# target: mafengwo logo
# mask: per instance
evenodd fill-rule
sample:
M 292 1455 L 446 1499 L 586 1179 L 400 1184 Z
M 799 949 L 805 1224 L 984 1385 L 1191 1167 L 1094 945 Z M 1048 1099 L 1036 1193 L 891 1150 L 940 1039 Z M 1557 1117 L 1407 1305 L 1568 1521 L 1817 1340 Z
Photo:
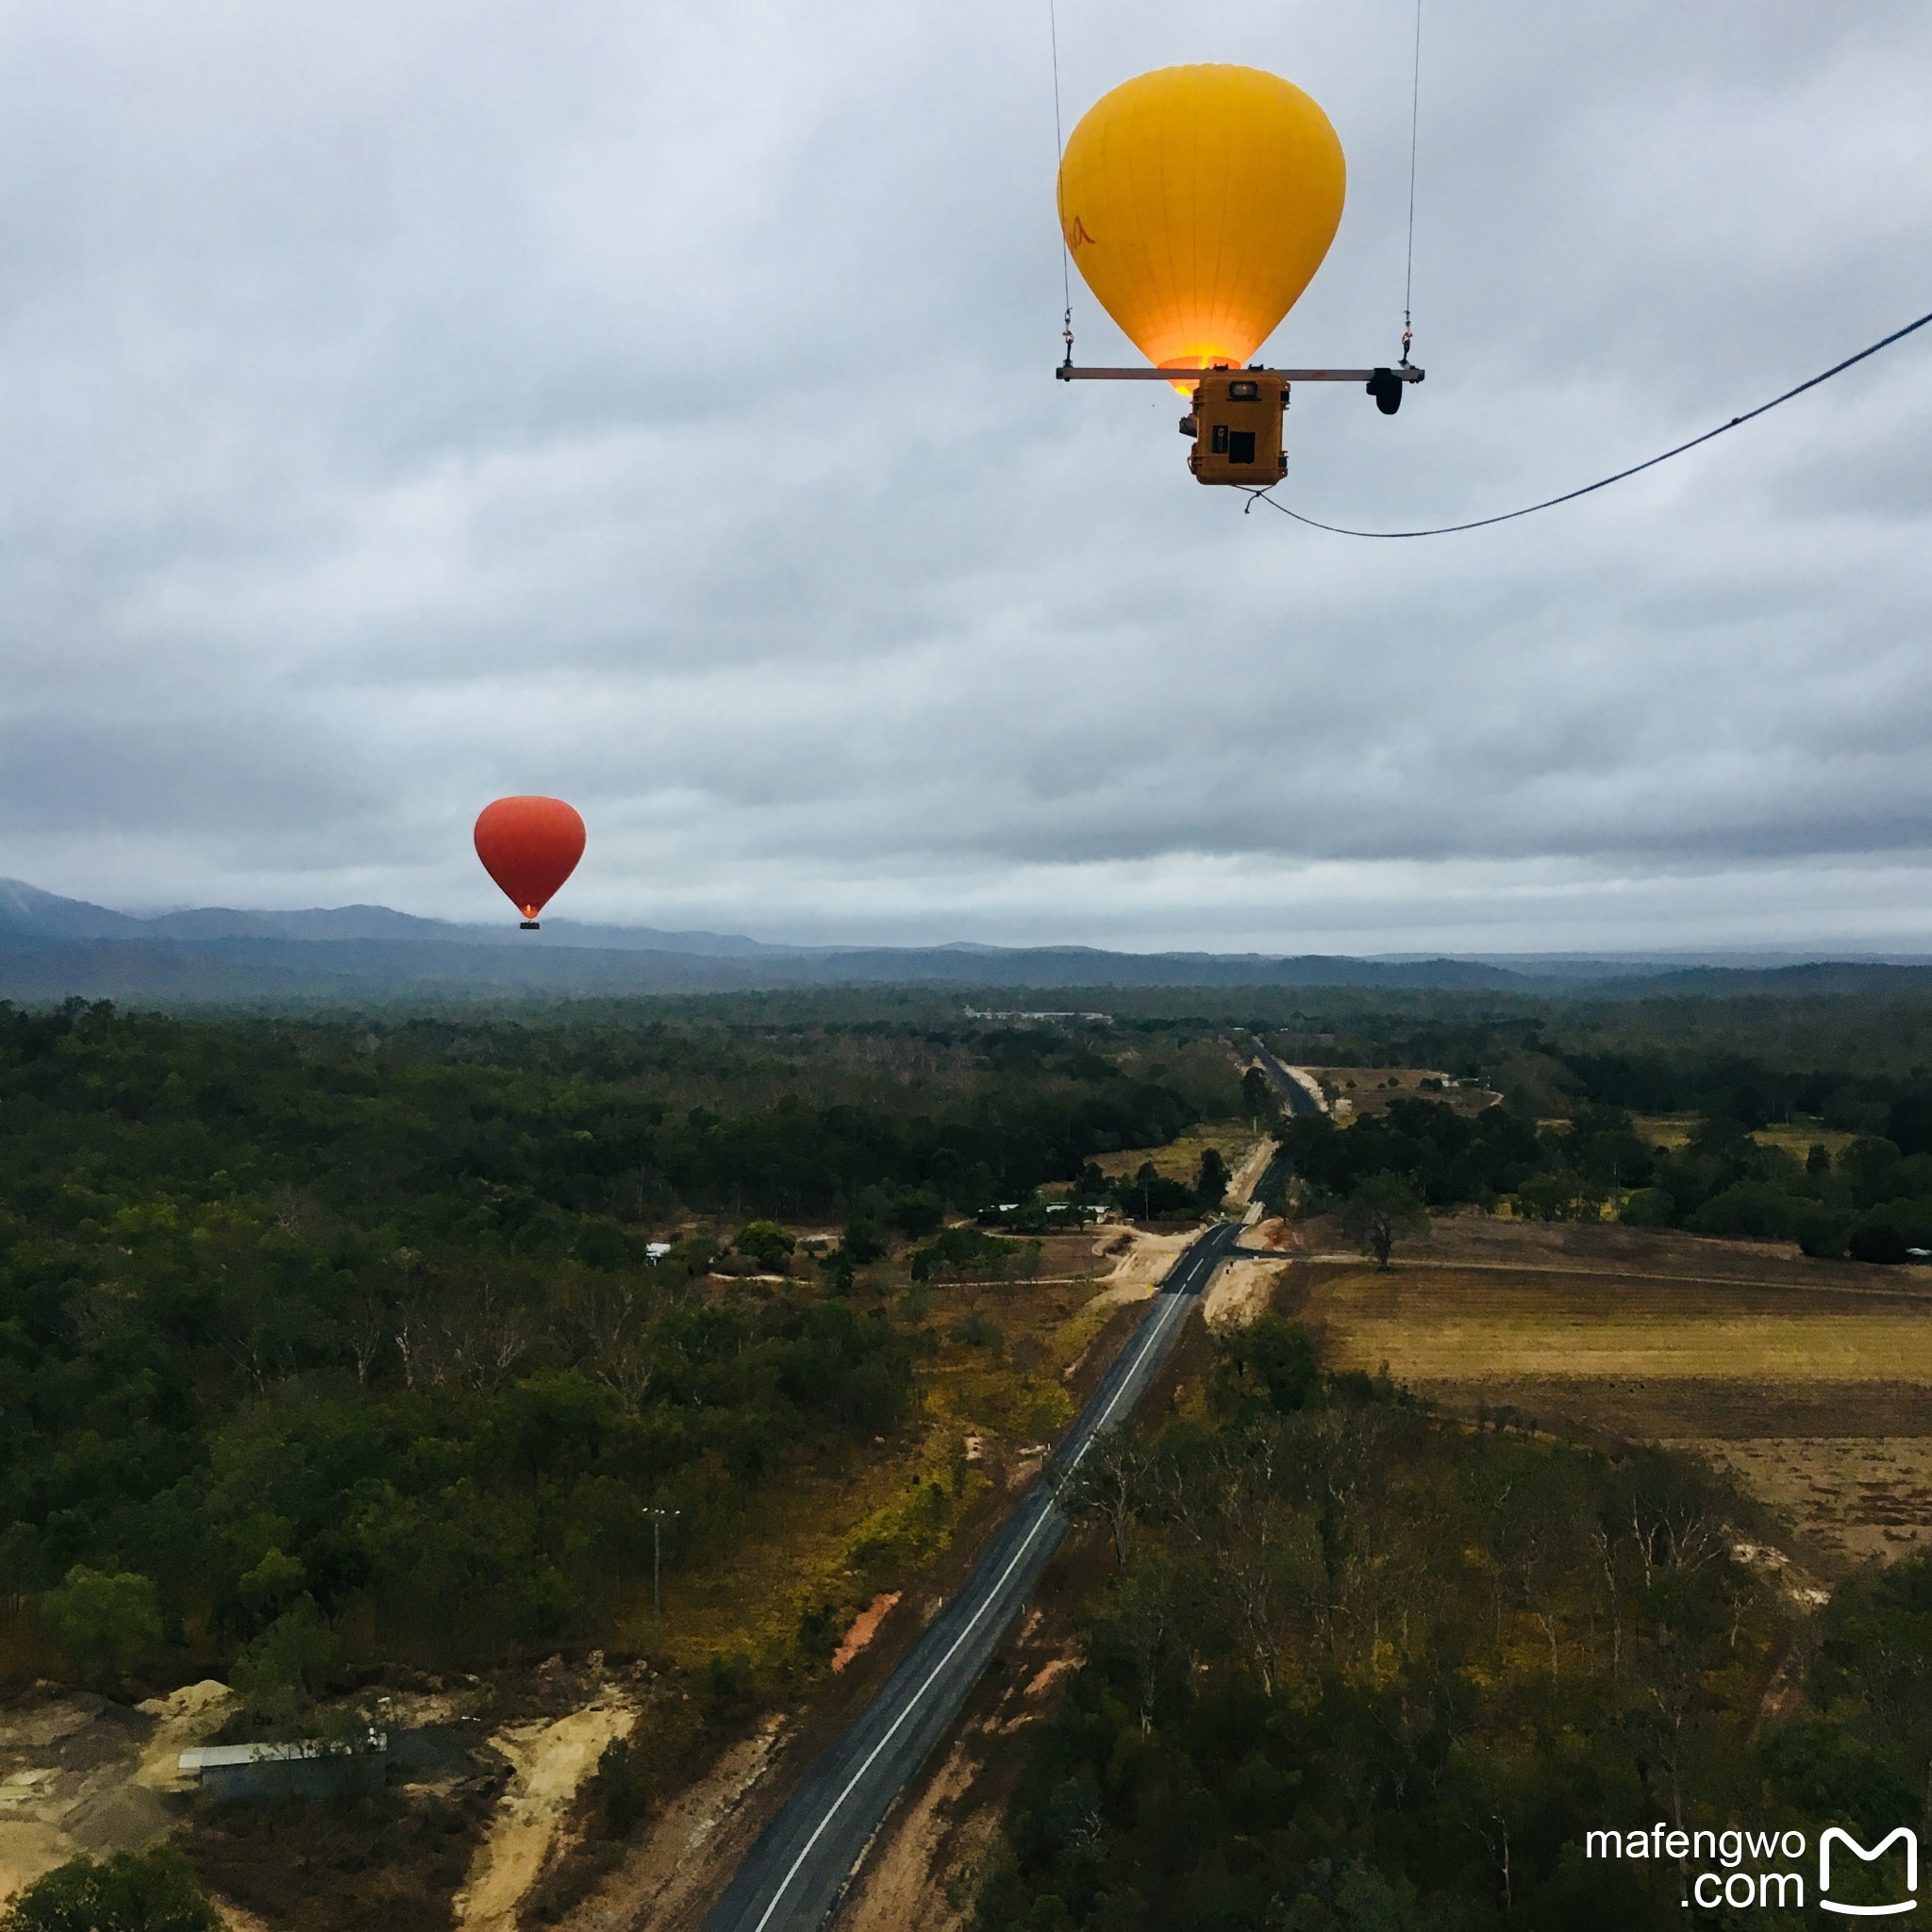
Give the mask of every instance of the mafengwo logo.
M 1819 1907 L 1827 1911 L 1857 1917 L 1890 1916 L 1914 1910 L 1918 1875 L 1918 1845 L 1915 1832 L 1901 1825 L 1869 1851 L 1842 1828 L 1832 1826 L 1821 1835 L 1819 1849 Z M 1836 1844 L 1866 1863 L 1876 1861 L 1895 1845 L 1904 1846 L 1904 1890 L 1908 1895 L 1893 1903 L 1863 1905 L 1834 1902 L 1826 1896 L 1831 1887 L 1831 1857 Z
M 1807 1904 L 1804 1866 L 1809 1843 L 1805 1831 L 1709 1830 L 1685 1831 L 1657 1824 L 1646 1831 L 1591 1831 L 1586 1834 L 1586 1857 L 1635 1861 L 1666 1860 L 1706 1866 L 1689 1878 L 1685 1907 L 1747 1908 L 1804 1908 Z M 1900 1825 L 1869 1848 L 1845 1828 L 1831 1825 L 1818 1839 L 1816 1907 L 1849 1919 L 1889 1918 L 1916 1910 L 1918 1878 L 1918 1842 L 1915 1831 Z M 1888 1883 L 1864 1869 L 1892 1862 L 1894 1852 L 1903 1852 Z M 1864 1897 L 1876 1890 L 1877 1902 L 1851 1902 L 1847 1890 Z M 1833 1898 L 1835 1854 L 1839 1897 Z

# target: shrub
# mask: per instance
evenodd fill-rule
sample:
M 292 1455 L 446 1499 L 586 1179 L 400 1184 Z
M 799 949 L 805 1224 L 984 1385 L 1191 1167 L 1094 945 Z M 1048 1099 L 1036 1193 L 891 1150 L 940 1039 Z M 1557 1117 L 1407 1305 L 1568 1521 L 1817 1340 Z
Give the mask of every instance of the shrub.
M 1879 1209 L 1861 1215 L 1849 1230 L 1846 1245 L 1852 1258 L 1874 1264 L 1896 1264 L 1906 1261 L 1907 1243 L 1902 1231 L 1887 1210 Z
M 1846 1242 L 1853 1219 L 1850 1213 L 1820 1204 L 1800 1202 L 1792 1230 L 1804 1253 L 1809 1257 L 1824 1258 L 1841 1258 L 1846 1251 Z
M 1225 1337 L 1213 1388 L 1217 1407 L 1235 1410 L 1252 1404 L 1286 1413 L 1307 1407 L 1321 1387 L 1321 1371 L 1314 1344 L 1302 1324 L 1270 1313 Z
M 242 1651 L 231 1674 L 231 1685 L 255 1715 L 272 1724 L 287 1724 L 307 1711 L 316 1689 L 336 1654 L 337 1641 L 313 1598 L 305 1593 Z
M 779 1224 L 770 1220 L 755 1220 L 741 1229 L 732 1243 L 739 1253 L 758 1262 L 768 1272 L 782 1272 L 797 1245 L 796 1237 Z
M 593 1797 L 602 1813 L 606 1838 L 624 1839 L 647 1811 L 650 1794 L 648 1772 L 627 1739 L 618 1738 L 605 1745 L 591 1782 Z
M 163 1631 L 156 1585 L 139 1573 L 109 1573 L 75 1565 L 59 1587 L 48 1592 L 42 1603 L 43 1613 L 61 1649 L 83 1674 L 99 1682 L 128 1668 L 161 1646 Z
M 306 1593 L 307 1574 L 304 1563 L 276 1548 L 271 1548 L 258 1564 L 239 1579 L 238 1593 L 253 1619 L 258 1629 L 271 1623 L 299 1596 Z
M 1712 1196 L 1689 1218 L 1688 1225 L 1697 1234 L 1730 1239 L 1783 1239 L 1794 1232 L 1798 1218 L 1798 1203 L 1769 1181 L 1740 1181 Z
M 577 1258 L 587 1266 L 604 1272 L 613 1272 L 624 1267 L 631 1257 L 630 1244 L 618 1222 L 607 1217 L 586 1218 L 576 1234 L 574 1246 Z
M 1640 1227 L 1666 1227 L 1674 1222 L 1676 1209 L 1674 1198 L 1668 1191 L 1657 1187 L 1647 1187 L 1633 1191 L 1624 1198 L 1620 1215 L 1622 1223 Z
M 858 1220 L 847 1226 L 841 1238 L 841 1251 L 854 1265 L 864 1266 L 883 1258 L 889 1251 L 889 1242 L 882 1229 L 870 1221 Z
M 1873 1263 L 1894 1264 L 1909 1259 L 1908 1249 L 1932 1247 L 1932 1199 L 1891 1199 L 1867 1209 L 1843 1229 L 1843 1242 L 1853 1258 Z
M 1002 1346 L 1004 1340 L 1003 1331 L 983 1310 L 975 1309 L 968 1313 L 952 1330 L 953 1339 L 970 1346 L 997 1350 Z
M 1534 1174 L 1524 1181 L 1516 1191 L 1517 1211 L 1524 1218 L 1536 1218 L 1547 1223 L 1570 1218 L 1581 1185 L 1580 1176 L 1569 1171 Z
M 913 1280 L 1010 1280 L 1033 1274 L 1038 1270 L 1041 1249 L 1039 1241 L 1021 1241 L 990 1235 L 969 1225 L 945 1230 L 925 1246 L 915 1251 L 910 1257 L 910 1274 Z
M 142 1854 L 121 1853 L 100 1862 L 83 1856 L 46 1874 L 16 1897 L 0 1916 L 0 1932 L 221 1932 L 222 1919 L 196 1885 L 187 1859 L 170 1849 Z
M 712 1653 L 707 1664 L 707 1688 L 712 1716 L 721 1721 L 726 1721 L 747 1708 L 755 1688 L 755 1678 L 751 1659 L 741 1652 Z
M 1210 1214 L 1219 1210 L 1233 1178 L 1220 1148 L 1210 1146 L 1204 1151 L 1198 1167 L 1195 1190 L 1202 1210 Z
M 900 1195 L 891 1208 L 890 1218 L 893 1226 L 908 1240 L 920 1240 L 935 1233 L 945 1224 L 944 1207 L 939 1195 L 928 1190 L 910 1191 Z

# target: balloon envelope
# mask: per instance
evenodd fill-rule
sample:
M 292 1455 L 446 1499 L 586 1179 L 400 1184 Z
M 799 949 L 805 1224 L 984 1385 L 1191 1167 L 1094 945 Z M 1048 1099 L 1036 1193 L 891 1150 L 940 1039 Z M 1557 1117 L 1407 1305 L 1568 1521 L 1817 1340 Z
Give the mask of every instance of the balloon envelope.
M 1187 65 L 1145 73 L 1107 93 L 1082 118 L 1067 142 L 1058 179 L 1058 210 L 1069 251 L 1093 294 L 1139 348 L 1158 367 L 1186 368 L 1246 363 L 1301 294 L 1323 260 L 1338 227 L 1345 192 L 1345 163 L 1339 139 L 1322 108 L 1293 83 L 1259 70 L 1229 65 Z
M 581 816 L 566 802 L 538 794 L 502 798 L 487 806 L 476 821 L 474 837 L 476 852 L 487 872 L 528 921 L 536 920 L 542 908 L 569 877 L 585 850 L 586 831 Z

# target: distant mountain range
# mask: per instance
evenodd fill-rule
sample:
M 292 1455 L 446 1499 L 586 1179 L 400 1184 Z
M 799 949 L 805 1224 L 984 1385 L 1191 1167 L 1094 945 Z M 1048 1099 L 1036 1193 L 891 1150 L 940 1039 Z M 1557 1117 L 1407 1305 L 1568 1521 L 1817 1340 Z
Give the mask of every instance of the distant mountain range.
M 528 945 L 531 941 L 509 920 L 491 924 L 464 924 L 427 919 L 375 906 L 289 911 L 264 911 L 212 908 L 136 916 L 50 893 L 21 881 L 0 877 L 0 938 L 188 941 L 262 940 Z M 585 924 L 554 918 L 543 922 L 548 943 L 631 951 L 653 951 L 724 958 L 797 952 L 739 936 Z
M 944 984 L 975 988 L 1344 987 L 1553 993 L 1583 991 L 1851 991 L 1932 983 L 1932 964 L 1916 960 L 1829 960 L 1802 954 L 1597 958 L 1575 956 L 1374 958 L 1192 953 L 1131 954 L 1077 946 L 1013 948 L 960 943 L 925 947 L 789 946 L 740 936 L 546 920 L 541 934 L 426 919 L 375 906 L 290 911 L 201 908 L 140 917 L 47 892 L 20 881 L 0 878 L 0 998 L 35 1004 L 75 995 L 160 1005 L 699 992 L 860 984 Z

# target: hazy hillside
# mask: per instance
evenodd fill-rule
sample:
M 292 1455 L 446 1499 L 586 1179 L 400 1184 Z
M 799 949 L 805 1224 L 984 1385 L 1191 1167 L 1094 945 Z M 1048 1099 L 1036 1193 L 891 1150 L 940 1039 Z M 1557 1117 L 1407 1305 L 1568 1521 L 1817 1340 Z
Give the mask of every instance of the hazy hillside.
M 1888 991 L 1924 983 L 1932 969 L 1921 963 L 1802 961 L 1726 965 L 1673 959 L 1363 959 L 1339 956 L 1117 952 L 1081 946 L 805 947 L 769 944 L 744 936 L 545 921 L 541 933 L 521 933 L 511 922 L 472 925 L 428 919 L 373 906 L 287 911 L 207 908 L 140 917 L 46 892 L 21 881 L 0 880 L 0 998 L 38 1004 L 75 995 L 168 1005 L 263 1001 L 725 991 L 839 985 L 932 984 L 990 989 L 1309 987 L 1612 995 Z
M 39 1003 L 73 995 L 172 1005 L 299 998 L 688 992 L 847 984 L 941 983 L 983 989 L 1302 985 L 1465 990 L 1528 988 L 1528 983 L 1502 972 L 1446 960 L 1397 967 L 1347 959 L 1218 958 L 1208 956 L 1132 956 L 1062 949 L 1011 951 L 885 950 L 725 958 L 685 953 L 531 943 L 517 948 L 475 942 L 400 942 L 266 939 L 172 940 L 67 940 L 0 937 L 0 997 Z

